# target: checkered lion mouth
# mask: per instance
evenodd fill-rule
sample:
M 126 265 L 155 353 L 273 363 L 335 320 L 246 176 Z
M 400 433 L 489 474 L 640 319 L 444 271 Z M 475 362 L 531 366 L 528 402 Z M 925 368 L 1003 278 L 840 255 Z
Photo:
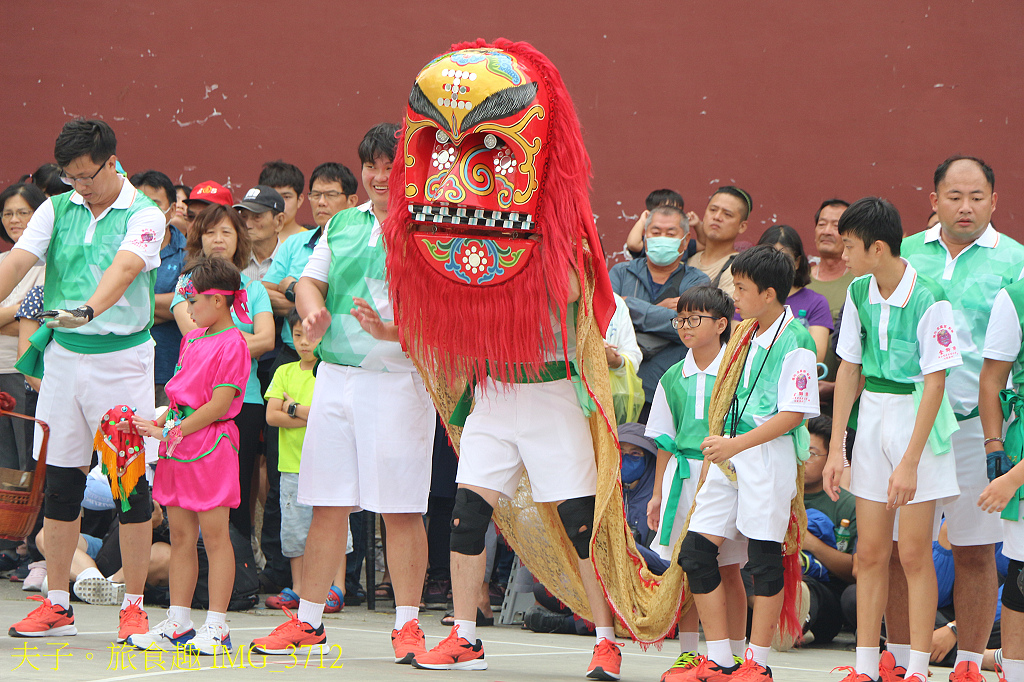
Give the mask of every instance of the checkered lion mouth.
M 498 231 L 503 232 L 532 232 L 535 228 L 532 215 L 518 212 L 506 212 L 449 205 L 436 206 L 411 204 L 408 209 L 414 222 L 437 227 L 448 227 L 471 228 L 484 232 Z

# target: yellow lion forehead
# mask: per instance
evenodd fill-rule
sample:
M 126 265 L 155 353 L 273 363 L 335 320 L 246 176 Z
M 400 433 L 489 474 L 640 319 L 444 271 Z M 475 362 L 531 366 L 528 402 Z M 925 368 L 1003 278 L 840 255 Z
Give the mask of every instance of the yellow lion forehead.
M 425 96 L 447 118 L 455 117 L 459 130 L 466 114 L 494 93 L 532 81 L 514 57 L 500 50 L 488 49 L 470 49 L 443 55 L 426 66 L 417 77 L 416 82 Z

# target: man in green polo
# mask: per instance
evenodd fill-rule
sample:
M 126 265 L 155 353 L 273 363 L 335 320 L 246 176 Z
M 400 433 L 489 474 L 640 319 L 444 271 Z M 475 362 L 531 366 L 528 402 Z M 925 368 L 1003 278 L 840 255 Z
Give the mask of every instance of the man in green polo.
M 116 138 L 110 127 L 100 120 L 69 120 L 57 138 L 54 155 L 64 181 L 76 191 L 55 196 L 38 208 L 18 245 L 0 265 L 0 298 L 4 297 L 39 259 L 45 261 L 43 328 L 33 338 L 33 346 L 42 361 L 34 363 L 36 373 L 45 364 L 36 415 L 51 426 L 47 459 L 44 525 L 47 539 L 48 599 L 9 630 L 11 637 L 67 636 L 77 634 L 68 589 L 69 570 L 79 536 L 81 504 L 93 451 L 93 437 L 103 414 L 117 404 L 129 405 L 145 418 L 154 416 L 154 343 L 149 334 L 154 312 L 154 285 L 165 222 L 159 208 L 116 170 Z M 149 557 L 151 502 L 148 484 L 143 476 L 129 495 L 127 509 L 119 508 L 121 549 L 127 592 L 122 603 L 117 640 L 122 643 L 129 635 L 148 631 L 148 620 L 141 604 Z

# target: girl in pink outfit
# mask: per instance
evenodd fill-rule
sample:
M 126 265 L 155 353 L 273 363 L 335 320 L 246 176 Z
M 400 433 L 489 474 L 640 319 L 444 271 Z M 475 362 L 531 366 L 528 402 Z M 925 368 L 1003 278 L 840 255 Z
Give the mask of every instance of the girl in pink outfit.
M 249 321 L 239 271 L 226 259 L 209 257 L 192 266 L 179 280 L 178 291 L 188 303 L 188 311 L 198 328 L 184 336 L 175 373 L 164 387 L 171 405 L 167 413 L 155 422 L 135 417 L 134 424 L 140 433 L 161 441 L 152 497 L 167 509 L 171 535 L 170 607 L 167 619 L 147 633 L 130 637 L 127 642 L 143 650 L 152 646 L 173 652 L 179 646 L 211 656 L 219 647 L 232 648 L 225 617 L 234 582 L 234 554 L 228 531 L 229 510 L 239 505 L 238 454 L 238 430 L 232 419 L 240 410 L 251 364 L 247 344 L 231 318 L 233 308 L 241 321 Z M 190 608 L 198 574 L 197 542 L 200 530 L 209 560 L 210 609 L 205 624 L 197 631 L 191 623 Z

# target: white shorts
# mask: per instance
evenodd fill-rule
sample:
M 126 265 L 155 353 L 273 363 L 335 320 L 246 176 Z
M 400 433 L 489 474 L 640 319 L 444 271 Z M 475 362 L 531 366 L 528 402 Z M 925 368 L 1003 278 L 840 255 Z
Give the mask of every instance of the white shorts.
M 45 369 L 36 409 L 36 417 L 50 425 L 50 436 L 47 451 L 47 464 L 66 468 L 90 466 L 93 454 L 93 440 L 103 414 L 117 405 L 123 404 L 133 408 L 140 417 L 154 419 L 154 342 L 150 340 L 131 348 L 101 354 L 80 354 L 66 349 L 52 340 L 43 352 Z M 41 429 L 37 424 L 34 440 L 34 456 L 37 460 L 42 439 Z M 147 461 L 154 461 L 157 455 L 147 450 Z
M 676 542 L 681 534 L 695 495 L 703 462 L 699 460 L 686 459 L 690 472 L 689 478 L 683 480 L 678 503 L 668 545 L 664 545 L 659 542 L 661 529 L 665 527 L 667 510 L 664 503 L 668 500 L 673 480 L 676 475 L 678 458 L 672 456 L 667 464 L 663 482 L 660 527 L 650 548 L 665 560 L 671 561 Z M 718 566 L 726 566 L 734 564 L 745 565 L 747 560 L 747 541 L 745 537 L 738 540 L 726 539 L 721 546 L 718 556 Z M 717 469 L 717 465 L 711 466 Z
M 850 491 L 856 497 L 874 502 L 887 503 L 889 478 L 902 459 L 913 432 L 916 414 L 913 395 L 899 395 L 864 391 L 861 395 L 857 434 L 853 452 Z M 955 455 L 951 452 L 937 456 L 926 442 L 917 470 L 917 490 L 912 504 L 953 497 L 961 493 L 957 483 Z
M 985 512 L 977 504 L 980 495 L 989 482 L 987 475 L 987 457 L 984 447 L 984 437 L 980 417 L 959 422 L 960 429 L 952 435 L 953 452 L 956 460 L 956 473 L 960 496 L 952 500 L 944 500 L 937 511 L 946 516 L 947 530 L 950 543 L 957 546 L 971 546 L 993 544 L 1003 540 L 1003 529 L 999 515 Z
M 489 381 L 486 392 L 476 386 L 474 409 L 467 419 L 462 435 L 457 477 L 457 483 L 481 487 L 512 498 L 517 488 L 524 468 L 528 473 L 534 501 L 551 502 L 596 495 L 597 469 L 589 425 L 578 402 L 574 388 L 569 379 L 530 384 L 506 384 Z
M 403 372 L 387 373 L 323 362 L 319 365 L 300 462 L 297 501 L 305 505 L 358 507 L 378 513 L 426 513 L 428 499 L 436 412 L 418 374 Z
M 796 494 L 797 461 L 792 436 L 785 435 L 769 442 L 744 451 L 731 458 L 737 473 L 737 483 L 732 483 L 716 464 L 711 466 L 704 484 L 696 494 L 696 507 L 688 530 L 734 540 L 744 538 L 767 541 L 784 542 L 791 514 L 791 503 Z
M 1003 539 L 1003 544 L 1002 551 L 1003 555 L 1012 560 L 1020 561 L 1024 561 L 1024 505 L 1021 506 L 1021 517 L 1016 521 L 1010 521 L 999 519 L 999 514 L 993 514 L 993 516 L 1000 520 L 1002 525 Z

